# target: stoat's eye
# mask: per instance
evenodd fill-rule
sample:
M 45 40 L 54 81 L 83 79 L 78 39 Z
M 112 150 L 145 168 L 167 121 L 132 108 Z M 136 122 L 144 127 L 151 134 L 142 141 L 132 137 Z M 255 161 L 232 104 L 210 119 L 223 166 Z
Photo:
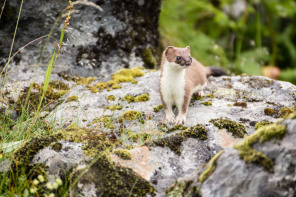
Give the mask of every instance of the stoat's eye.
M 180 61 L 178 60 L 181 60 L 181 58 L 182 57 L 178 56 L 177 55 L 176 60 Z

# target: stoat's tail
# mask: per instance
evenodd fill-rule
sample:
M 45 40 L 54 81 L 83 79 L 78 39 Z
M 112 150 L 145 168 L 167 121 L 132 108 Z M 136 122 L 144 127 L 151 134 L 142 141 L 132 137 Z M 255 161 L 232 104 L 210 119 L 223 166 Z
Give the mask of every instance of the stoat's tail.
M 220 76 L 227 75 L 227 73 L 224 69 L 217 67 L 206 67 L 207 70 L 206 75 L 207 73 L 207 77 L 212 76 L 216 77 Z

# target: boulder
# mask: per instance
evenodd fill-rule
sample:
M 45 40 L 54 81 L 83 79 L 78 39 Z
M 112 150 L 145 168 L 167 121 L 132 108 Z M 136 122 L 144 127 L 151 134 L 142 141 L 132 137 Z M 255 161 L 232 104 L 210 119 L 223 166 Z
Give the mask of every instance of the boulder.
M 144 0 L 125 1 L 111 0 L 103 1 L 83 0 L 72 2 L 73 7 L 71 15 L 70 24 L 65 34 L 64 41 L 64 46 L 55 67 L 54 71 L 72 73 L 73 75 L 88 76 L 96 76 L 109 75 L 120 68 L 124 68 L 139 66 L 145 66 L 153 69 L 156 65 L 156 62 L 159 36 L 158 29 L 158 20 L 161 1 L 157 0 L 150 1 Z M 68 1 L 37 1 L 31 0 L 24 2 L 13 48 L 12 54 L 22 47 L 35 39 L 48 34 L 53 30 L 52 37 L 47 44 L 46 38 L 34 42 L 21 50 L 12 60 L 9 67 L 10 71 L 9 80 L 14 81 L 27 80 L 37 75 L 43 75 L 51 57 L 54 48 L 58 42 L 66 15 L 64 10 L 68 5 Z M 7 62 L 20 7 L 20 2 L 15 0 L 6 2 L 0 22 L 0 37 L 5 39 L 0 39 L 0 66 L 4 66 Z M 42 53 L 42 61 L 38 65 Z
M 138 195 L 142 196 L 149 195 L 163 196 L 168 195 L 177 196 L 183 194 L 210 196 L 224 196 L 224 192 L 231 197 L 237 190 L 243 188 L 245 192 L 251 190 L 250 194 L 262 194 L 265 190 L 273 194 L 272 185 L 278 180 L 289 180 L 286 185 L 278 186 L 279 190 L 277 194 L 284 196 L 294 195 L 293 180 L 295 154 L 284 147 L 291 145 L 293 137 L 294 120 L 287 120 L 281 123 L 275 123 L 292 115 L 295 111 L 296 87 L 290 83 L 273 80 L 259 76 L 209 77 L 204 98 L 193 96 L 189 109 L 185 125 L 171 125 L 163 122 L 165 114 L 162 108 L 158 89 L 159 71 L 132 68 L 119 70 L 111 76 L 96 78 L 81 78 L 60 74 L 52 74 L 52 80 L 64 82 L 58 86 L 56 81 L 50 85 L 52 93 L 47 95 L 49 107 L 45 107 L 42 115 L 48 124 L 55 128 L 54 136 L 43 136 L 44 145 L 36 147 L 37 149 L 27 162 L 31 165 L 43 164 L 49 181 L 53 181 L 57 177 L 71 182 L 71 192 L 78 195 L 87 196 L 91 195 L 98 196 L 103 193 L 113 196 Z M 287 125 L 286 137 L 280 136 L 281 140 L 268 139 L 263 143 L 257 142 L 252 144 L 252 148 L 257 150 L 259 157 L 264 160 L 264 165 L 245 162 L 238 153 L 239 149 L 231 148 L 235 144 L 243 143 L 245 138 L 255 135 L 260 129 L 271 126 L 281 124 Z M 16 103 L 33 80 L 23 82 L 18 82 L 7 84 L 5 97 L 11 104 Z M 43 77 L 36 77 L 32 92 L 40 93 Z M 202 166 L 208 162 L 213 167 L 208 170 Z M 275 180 L 268 186 L 262 186 L 269 179 Z M 28 147 L 35 140 L 39 140 L 34 138 L 22 147 Z M 19 155 L 18 151 L 25 150 L 21 147 L 14 155 Z M 223 180 L 229 180 L 225 188 Z M 284 192 L 284 188 L 289 188 L 288 193 Z M 198 181 L 201 175 L 203 181 Z M 280 172 L 284 173 L 277 176 Z

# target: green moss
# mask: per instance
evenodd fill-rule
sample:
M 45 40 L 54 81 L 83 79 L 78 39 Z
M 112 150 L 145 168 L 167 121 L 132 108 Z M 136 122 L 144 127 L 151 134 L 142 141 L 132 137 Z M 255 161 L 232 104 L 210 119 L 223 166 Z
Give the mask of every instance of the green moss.
M 149 100 L 150 98 L 149 99 L 149 94 L 147 93 L 145 93 L 140 95 L 136 97 L 135 98 L 135 102 L 145 102 Z
M 32 89 L 29 87 L 24 88 L 21 92 L 19 97 L 16 102 L 16 108 L 15 110 L 19 113 L 21 112 L 23 108 L 29 108 L 29 111 L 33 111 L 37 109 L 37 105 L 38 106 L 43 93 L 43 84 L 31 83 Z M 49 84 L 42 103 L 41 107 L 46 110 L 44 107 L 50 103 L 53 104 L 57 103 L 58 99 L 69 91 L 69 89 L 68 85 L 62 82 L 57 81 L 53 81 L 49 83 Z M 26 102 L 27 99 L 27 103 Z
M 120 85 L 116 84 L 114 85 L 112 85 L 112 89 L 121 89 L 122 87 Z
M 62 134 L 64 140 L 72 142 L 81 143 L 83 144 L 83 147 L 82 147 L 84 154 L 93 157 L 97 155 L 106 150 L 109 150 L 121 144 L 121 142 L 117 140 L 117 139 L 116 135 L 112 132 L 102 132 L 98 130 L 94 129 L 90 129 L 75 127 L 68 127 L 65 129 L 57 131 Z
M 129 150 L 125 149 L 116 149 L 114 152 L 113 150 L 114 154 L 115 154 L 121 158 L 127 160 L 131 160 L 132 156 Z
M 239 106 L 245 108 L 247 107 L 247 103 L 245 102 L 236 102 L 232 105 L 235 106 Z
M 279 117 L 283 118 L 287 118 L 288 116 L 294 112 L 291 108 L 285 107 L 284 107 L 280 109 L 278 113 L 279 113 Z
M 113 130 L 115 127 L 113 123 L 112 122 L 112 117 L 108 115 L 103 115 L 98 119 L 94 119 L 92 122 L 92 124 L 101 123 L 103 123 L 103 125 L 105 128 L 109 128 Z
M 116 110 L 120 110 L 124 107 L 120 105 L 112 105 L 110 106 L 106 106 L 105 109 L 108 109 L 113 111 Z
M 273 170 L 273 166 L 274 164 L 272 160 L 262 153 L 253 149 L 252 147 L 254 144 L 259 142 L 262 143 L 269 140 L 274 139 L 272 138 L 280 139 L 284 136 L 285 136 L 287 130 L 285 125 L 276 124 L 272 124 L 267 126 L 259 128 L 254 134 L 245 138 L 243 142 L 238 144 L 234 146 L 238 151 L 241 159 L 248 163 L 254 163 L 263 166 L 267 171 L 272 172 Z
M 135 67 L 137 68 L 133 68 L 129 69 L 125 68 L 119 70 L 115 73 L 112 75 L 112 79 L 110 81 L 104 82 L 100 82 L 96 84 L 93 86 L 86 86 L 94 93 L 107 89 L 112 90 L 109 88 L 118 89 L 122 87 L 118 84 L 120 83 L 129 82 L 133 83 L 137 83 L 138 82 L 134 79 L 137 77 L 140 77 L 144 75 L 144 74 L 142 71 L 143 68 L 141 67 Z
M 205 96 L 208 98 L 214 98 L 214 95 L 212 94 L 206 94 Z
M 124 98 L 124 100 L 128 101 L 130 104 L 130 102 L 134 102 L 135 101 L 135 97 L 131 95 L 126 95 Z
M 108 100 L 115 101 L 116 99 L 117 98 L 113 95 L 109 95 L 105 98 Z
M 186 180 L 184 181 L 177 182 L 179 181 L 177 181 L 167 189 L 166 189 L 165 193 L 166 191 L 166 196 L 168 197 L 187 196 L 185 195 L 184 195 L 189 186 L 194 182 L 191 180 Z
M 224 129 L 223 128 L 227 129 L 227 131 L 232 133 L 232 135 L 236 137 L 243 138 L 245 133 L 246 133 L 246 126 L 240 123 L 235 122 L 228 119 L 224 119 L 220 118 L 221 119 L 211 119 L 210 122 L 212 123 L 220 129 Z
M 261 122 L 257 122 L 255 125 L 255 128 L 256 130 L 264 126 L 272 124 L 272 122 L 264 121 L 259 121 Z
M 125 120 L 134 120 L 139 119 L 143 116 L 141 112 L 137 111 L 130 110 L 132 111 L 127 111 L 122 114 L 121 118 Z
M 131 169 L 129 168 L 122 167 L 113 162 L 109 156 L 105 153 L 101 153 L 97 159 L 94 163 L 86 172 L 80 179 L 79 175 L 83 172 L 77 171 L 73 176 L 73 181 L 79 177 L 79 181 L 85 183 L 94 183 L 96 186 L 96 192 L 99 194 L 103 194 L 103 196 L 115 196 L 113 197 L 129 196 L 134 197 L 152 195 L 154 194 L 155 188 L 149 182 L 138 175 Z
M 197 138 L 201 140 L 203 140 L 207 139 L 207 130 L 204 125 L 197 124 L 196 126 L 192 127 L 185 127 L 185 129 L 178 133 L 174 135 L 157 140 L 153 142 L 153 145 L 164 147 L 168 147 L 177 154 L 181 156 L 181 152 L 180 148 L 182 144 L 182 142 L 186 140 L 188 138 Z
M 221 151 L 213 157 L 212 157 L 210 161 L 208 162 L 207 167 L 204 171 L 199 177 L 199 182 L 201 182 L 201 183 L 205 181 L 213 172 L 216 168 L 217 163 L 217 159 L 221 156 L 221 154 L 225 151 L 223 150 Z
M 160 111 L 161 108 L 162 110 L 163 106 L 164 105 L 157 105 L 159 106 L 152 108 L 154 109 L 154 113 L 155 111 L 156 113 Z
M 55 143 L 51 145 L 52 149 L 56 151 L 56 152 L 60 152 L 62 148 L 62 144 L 58 142 Z
M 78 100 L 78 96 L 73 95 L 73 96 L 68 97 L 66 101 L 66 104 L 68 102 L 77 101 Z
M 125 100 L 129 102 L 129 103 L 134 102 L 145 102 L 149 100 L 150 98 L 148 93 L 144 93 L 144 94 L 139 95 L 135 97 L 131 95 L 126 95 L 123 100 Z
M 143 50 L 142 57 L 144 62 L 148 68 L 152 68 L 152 69 L 156 68 L 157 64 L 157 63 L 153 55 L 151 48 L 146 48 Z
M 207 106 L 212 106 L 212 102 L 211 101 L 208 101 L 200 103 L 204 105 Z
M 264 114 L 270 116 L 272 116 L 276 114 L 277 112 L 277 111 L 271 108 L 265 108 L 264 110 Z

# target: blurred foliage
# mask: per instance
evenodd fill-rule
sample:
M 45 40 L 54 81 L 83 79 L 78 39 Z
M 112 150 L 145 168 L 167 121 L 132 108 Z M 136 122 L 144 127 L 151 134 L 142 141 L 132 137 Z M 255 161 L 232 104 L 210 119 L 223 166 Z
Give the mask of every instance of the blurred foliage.
M 164 47 L 171 45 L 181 47 L 190 46 L 192 55 L 206 66 L 220 66 L 236 74 L 245 73 L 255 75 L 261 75 L 263 66 L 273 65 L 279 67 L 281 71 L 280 79 L 292 81 L 295 83 L 296 75 L 296 23 L 292 23 L 296 18 L 296 4 L 295 0 L 195 0 L 163 0 L 160 18 L 160 31 L 162 38 L 162 43 Z

